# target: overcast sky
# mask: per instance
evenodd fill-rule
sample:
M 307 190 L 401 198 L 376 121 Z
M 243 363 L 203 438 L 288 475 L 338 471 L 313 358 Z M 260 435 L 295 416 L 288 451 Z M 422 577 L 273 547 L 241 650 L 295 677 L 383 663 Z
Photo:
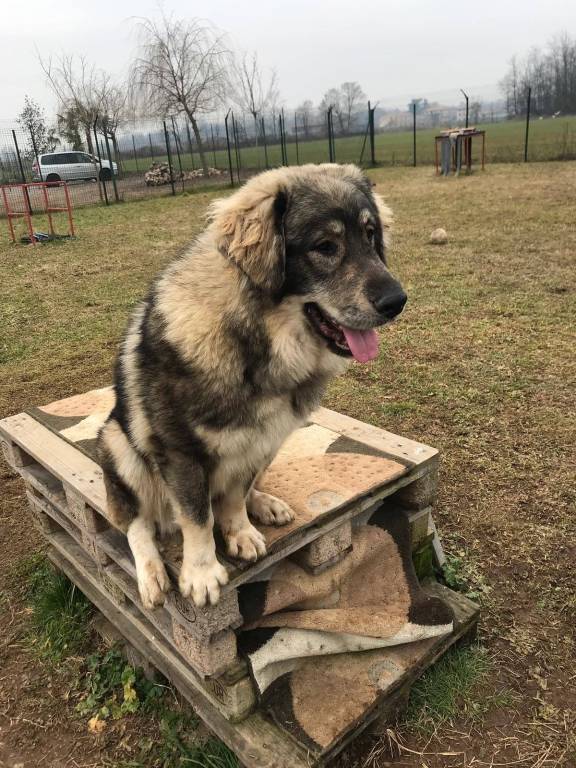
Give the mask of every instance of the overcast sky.
M 497 85 L 513 53 L 525 54 L 532 45 L 544 46 L 548 39 L 563 30 L 576 35 L 576 0 L 483 0 L 475 3 L 433 2 L 429 0 L 333 0 L 315 3 L 305 0 L 248 0 L 215 0 L 202 4 L 184 0 L 165 0 L 164 9 L 182 17 L 197 15 L 207 17 L 228 35 L 235 49 L 257 50 L 263 67 L 276 69 L 285 106 L 294 106 L 308 97 L 317 103 L 327 89 L 346 80 L 358 80 L 369 98 L 387 105 L 404 104 L 414 96 L 452 102 L 459 88 L 464 88 L 473 96 L 489 99 L 498 95 Z M 135 45 L 133 16 L 158 16 L 158 3 L 145 0 L 4 0 L 0 14 L 0 119 L 13 118 L 21 109 L 25 93 L 37 99 L 51 114 L 56 106 L 37 61 L 37 49 L 45 57 L 63 52 L 80 54 L 119 77 L 123 77 Z

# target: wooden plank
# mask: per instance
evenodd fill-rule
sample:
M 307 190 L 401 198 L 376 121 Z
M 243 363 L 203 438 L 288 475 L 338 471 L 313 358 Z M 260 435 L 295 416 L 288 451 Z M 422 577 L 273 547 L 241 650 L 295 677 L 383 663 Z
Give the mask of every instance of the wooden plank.
M 430 531 L 433 537 L 433 548 L 435 562 L 438 568 L 443 568 L 446 562 L 446 558 L 441 542 L 439 538 L 434 520 L 431 515 L 430 520 Z
M 59 479 L 72 487 L 90 504 L 100 513 L 106 516 L 106 497 L 101 468 L 96 463 L 27 414 L 23 413 L 0 420 L 0 433 L 5 440 L 12 441 L 50 471 Z
M 12 469 L 17 472 L 24 466 L 33 462 L 33 458 L 27 454 L 15 443 L 6 436 L 5 439 L 1 439 L 1 432 L 0 434 L 0 445 L 5 459 Z
M 412 548 L 415 549 L 419 547 L 422 542 L 426 539 L 429 534 L 429 530 L 431 515 L 431 507 L 427 507 L 420 510 L 405 510 L 410 525 Z
M 439 453 L 437 449 L 410 439 L 396 435 L 387 431 L 320 406 L 310 417 L 311 422 L 350 438 L 366 444 L 380 451 L 388 457 L 397 461 L 409 467 L 424 467 L 437 461 Z
M 430 466 L 430 471 L 422 477 L 414 482 L 398 491 L 397 496 L 398 501 L 404 506 L 411 509 L 421 510 L 428 506 L 433 505 L 436 499 L 438 482 L 438 463 Z
M 328 563 L 333 564 L 341 559 L 343 555 L 352 550 L 352 526 L 351 521 L 349 521 L 318 538 L 307 546 L 300 549 L 293 555 L 293 559 L 304 568 L 308 570 L 313 570 Z
M 0 421 L 0 433 L 21 446 L 60 481 L 70 487 L 96 511 L 106 517 L 106 502 L 101 470 L 98 465 L 68 443 L 26 414 L 20 414 Z M 223 594 L 234 589 L 281 560 L 372 507 L 380 500 L 387 497 L 422 477 L 428 470 L 424 452 L 421 462 L 411 471 L 388 484 L 341 508 L 331 510 L 305 523 L 284 540 L 265 557 L 255 563 L 247 565 L 229 564 L 229 584 L 222 590 Z M 123 535 L 111 529 L 95 536 L 95 542 L 111 557 L 134 576 L 131 556 L 118 552 L 119 559 L 110 551 Z M 356 422 L 369 431 L 367 437 L 354 433 L 350 436 L 381 448 L 383 431 Z M 328 411 L 334 417 L 341 418 L 339 414 Z M 376 437 L 371 436 L 371 430 L 375 430 Z M 172 568 L 173 574 L 177 576 L 176 569 Z M 428 451 L 437 452 L 424 446 Z
M 208 640 L 190 633 L 178 622 L 173 622 L 172 627 L 173 642 L 185 660 L 203 677 L 216 676 L 222 673 L 237 661 L 237 651 L 236 636 L 233 630 L 227 629 L 215 634 Z
M 313 764 L 304 750 L 293 743 L 289 737 L 260 713 L 255 713 L 239 723 L 229 722 L 210 701 L 204 690 L 198 690 L 189 673 L 162 638 L 157 637 L 145 620 L 119 610 L 100 590 L 87 558 L 80 552 L 68 552 L 52 547 L 49 553 L 50 558 L 84 593 L 135 648 L 152 662 L 178 689 L 209 728 L 233 751 L 247 768 L 310 768 Z M 82 558 L 83 562 L 78 563 L 77 556 Z
M 278 562 L 293 554 L 303 547 L 350 521 L 355 525 L 357 520 L 364 521 L 377 509 L 382 501 L 407 484 L 412 482 L 426 472 L 426 468 L 417 468 L 389 485 L 370 494 L 352 508 L 339 510 L 332 515 L 323 518 L 321 524 L 311 524 L 296 531 L 290 541 L 285 542 L 281 549 L 268 554 L 245 569 L 228 568 L 229 583 L 220 590 L 222 595 L 253 579 Z M 110 529 L 96 536 L 100 547 L 129 574 L 136 578 L 134 563 L 125 536 L 118 531 Z M 173 561 L 167 560 L 166 565 L 171 576 L 177 580 L 179 568 Z
M 165 606 L 149 611 L 143 607 L 136 584 L 117 564 L 113 563 L 100 571 L 100 575 L 105 574 L 108 578 L 140 612 L 163 636 L 192 668 L 202 677 L 220 675 L 236 662 L 236 637 L 229 629 L 226 638 L 221 637 L 222 631 L 214 637 L 193 635 L 182 625 L 174 622 Z
M 19 470 L 20 474 L 27 485 L 34 489 L 46 498 L 61 510 L 65 508 L 66 504 L 66 499 L 63 484 L 39 463 L 34 463 Z

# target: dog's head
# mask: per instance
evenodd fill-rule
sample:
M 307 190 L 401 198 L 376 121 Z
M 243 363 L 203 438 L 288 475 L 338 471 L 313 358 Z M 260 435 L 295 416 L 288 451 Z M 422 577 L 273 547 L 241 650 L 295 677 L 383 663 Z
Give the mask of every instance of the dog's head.
M 231 197 L 216 202 L 211 209 L 212 223 L 219 249 L 245 273 L 253 284 L 279 301 L 289 296 L 299 298 L 311 331 L 321 337 L 335 354 L 354 357 L 363 362 L 374 358 L 377 354 L 378 342 L 375 328 L 391 320 L 402 311 L 407 297 L 399 283 L 391 274 L 386 265 L 387 234 L 391 221 L 391 212 L 373 191 L 370 182 L 356 166 L 325 165 L 278 169 L 258 175 Z

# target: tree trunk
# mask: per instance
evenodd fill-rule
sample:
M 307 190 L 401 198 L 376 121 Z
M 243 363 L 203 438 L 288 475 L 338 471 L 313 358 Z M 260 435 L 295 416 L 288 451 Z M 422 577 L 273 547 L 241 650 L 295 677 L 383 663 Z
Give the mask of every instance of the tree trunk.
M 115 160 L 118 166 L 118 170 L 122 173 L 123 170 L 122 165 L 117 137 L 115 132 L 110 132 L 111 137 L 115 156 Z
M 90 154 L 95 154 L 94 150 L 93 145 L 92 137 L 90 127 L 86 126 L 85 127 L 85 135 L 87 146 L 87 152 Z
M 204 177 L 208 179 L 208 167 L 201 135 L 194 115 L 187 111 L 187 114 L 190 121 L 197 145 L 200 158 L 200 162 L 203 172 Z

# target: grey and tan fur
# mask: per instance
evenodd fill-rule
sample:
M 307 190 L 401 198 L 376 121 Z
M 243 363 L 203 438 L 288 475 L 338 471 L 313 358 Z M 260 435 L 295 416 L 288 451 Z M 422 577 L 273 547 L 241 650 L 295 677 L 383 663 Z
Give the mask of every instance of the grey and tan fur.
M 216 602 L 228 575 L 216 558 L 213 525 L 219 525 L 230 555 L 251 561 L 265 554 L 264 538 L 249 520 L 281 526 L 292 519 L 292 511 L 283 501 L 256 490 L 254 481 L 273 459 L 280 445 L 317 405 L 330 378 L 344 371 L 351 356 L 340 328 L 369 329 L 379 326 L 401 311 L 406 296 L 385 265 L 386 234 L 391 213 L 371 189 L 371 184 L 355 166 L 313 165 L 269 171 L 254 178 L 234 194 L 211 205 L 207 229 L 155 280 L 148 294 L 132 316 L 118 356 L 115 380 L 117 403 L 99 436 L 99 451 L 106 484 L 109 514 L 114 524 L 126 532 L 134 556 L 141 598 L 147 609 L 162 603 L 170 584 L 155 542 L 155 530 L 180 526 L 183 536 L 183 561 L 179 581 L 180 591 L 200 606 Z

